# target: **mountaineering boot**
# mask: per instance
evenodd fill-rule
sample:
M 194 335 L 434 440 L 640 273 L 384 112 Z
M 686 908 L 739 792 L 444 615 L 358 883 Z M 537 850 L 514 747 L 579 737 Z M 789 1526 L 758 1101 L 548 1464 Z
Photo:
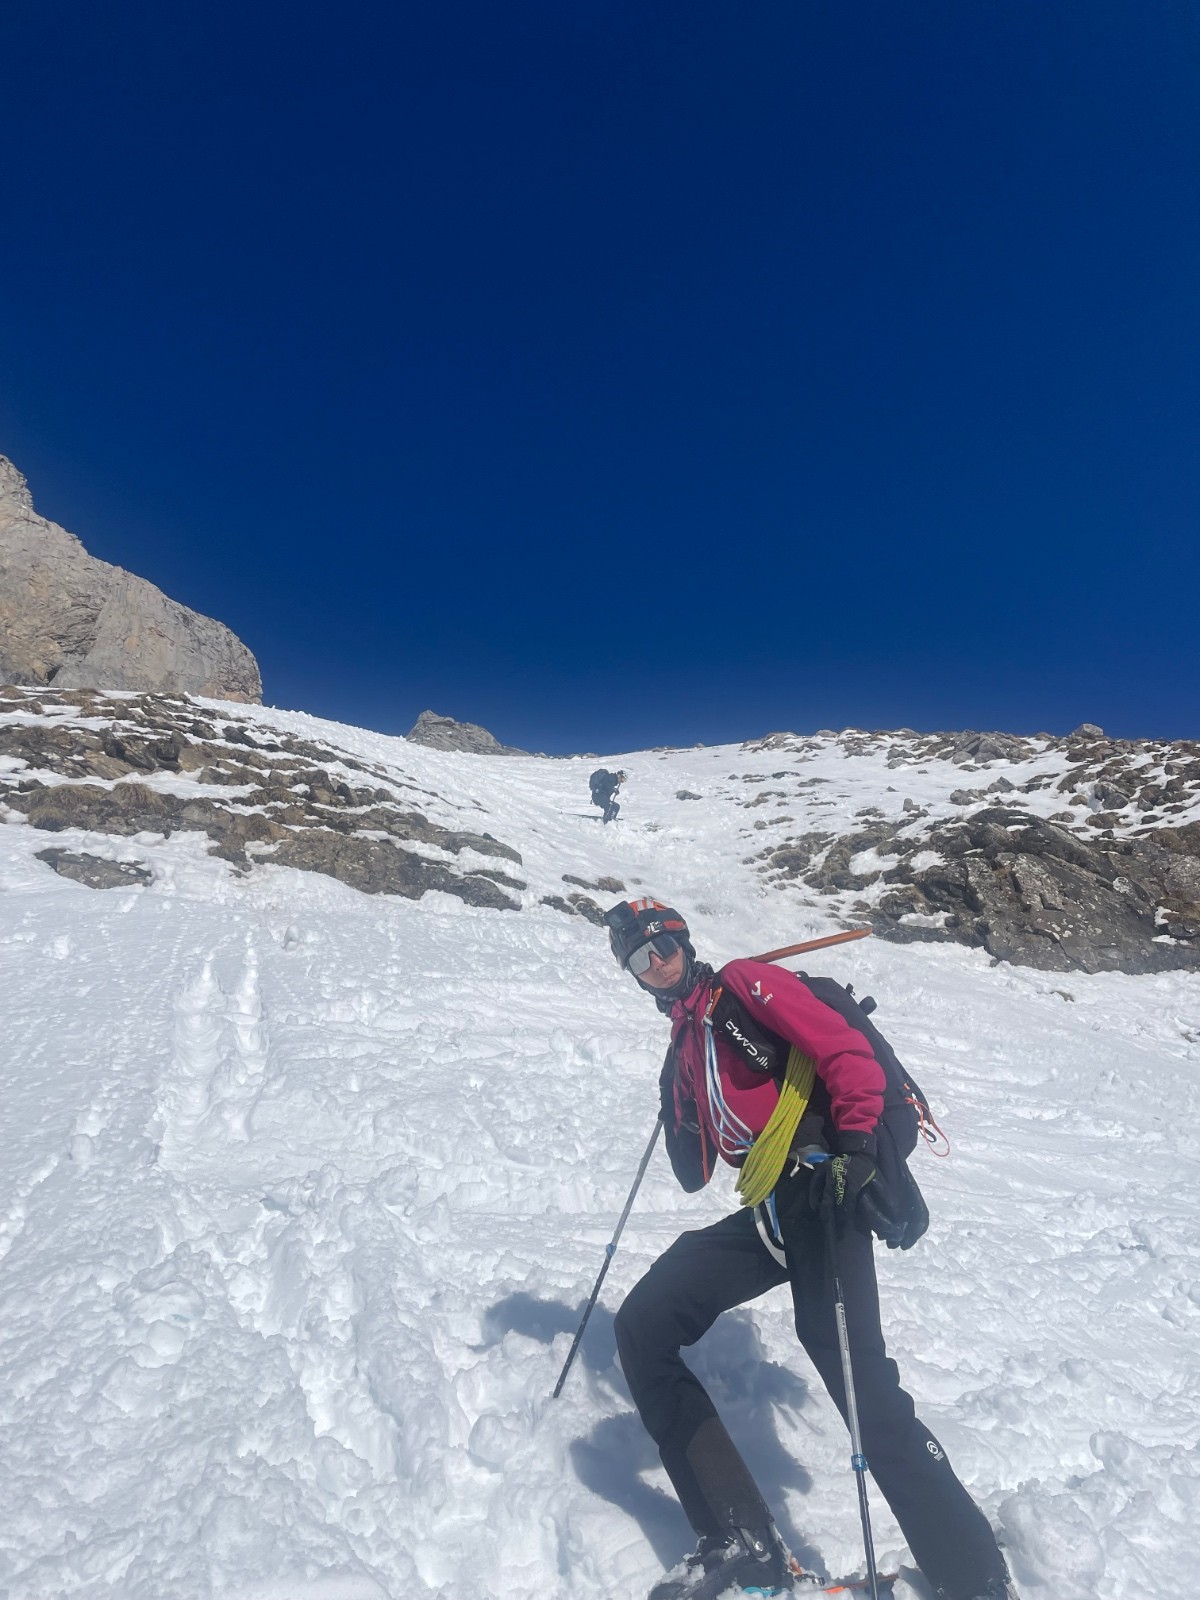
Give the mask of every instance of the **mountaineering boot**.
M 773 1525 L 754 1529 L 734 1528 L 724 1535 L 702 1536 L 697 1549 L 682 1562 L 682 1570 L 663 1579 L 651 1591 L 648 1600 L 716 1600 L 720 1596 L 779 1596 L 792 1589 L 792 1576 L 787 1553 Z
M 760 1491 L 718 1415 L 706 1416 L 685 1440 L 670 1439 L 660 1444 L 660 1456 L 685 1513 L 701 1541 L 687 1561 L 652 1590 L 650 1600 L 712 1600 L 728 1594 L 778 1595 L 792 1587 L 788 1557 Z
M 1011 1581 L 1006 1575 L 994 1579 L 983 1588 L 968 1596 L 960 1597 L 960 1600 L 1021 1600 Z M 953 1600 L 945 1589 L 938 1589 L 939 1600 Z
M 675 1576 L 669 1575 L 658 1583 L 650 1592 L 648 1600 L 671 1600 L 679 1591 L 678 1584 L 694 1581 L 703 1575 L 706 1563 L 712 1560 L 716 1551 L 726 1543 L 725 1536 L 702 1535 L 695 1550 L 689 1553 L 674 1570 Z

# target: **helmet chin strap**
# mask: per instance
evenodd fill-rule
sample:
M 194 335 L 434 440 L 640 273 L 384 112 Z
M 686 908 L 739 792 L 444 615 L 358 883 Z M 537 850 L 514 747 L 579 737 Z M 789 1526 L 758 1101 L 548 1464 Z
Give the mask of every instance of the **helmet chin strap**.
M 685 959 L 683 972 L 679 981 L 669 988 L 655 987 L 645 984 L 641 978 L 636 979 L 640 986 L 655 999 L 658 1010 L 669 1015 L 675 1002 L 686 997 L 699 983 L 712 977 L 715 971 L 709 964 L 698 961 L 689 943 L 684 947 Z

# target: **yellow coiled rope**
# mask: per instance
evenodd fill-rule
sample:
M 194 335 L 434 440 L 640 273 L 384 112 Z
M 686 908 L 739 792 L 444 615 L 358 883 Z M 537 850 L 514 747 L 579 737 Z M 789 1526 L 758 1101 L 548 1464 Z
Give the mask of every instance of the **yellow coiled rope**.
M 814 1061 L 793 1046 L 790 1050 L 778 1102 L 765 1128 L 755 1141 L 741 1168 L 736 1188 L 745 1206 L 755 1206 L 766 1200 L 777 1185 L 799 1124 L 811 1095 L 815 1079 Z

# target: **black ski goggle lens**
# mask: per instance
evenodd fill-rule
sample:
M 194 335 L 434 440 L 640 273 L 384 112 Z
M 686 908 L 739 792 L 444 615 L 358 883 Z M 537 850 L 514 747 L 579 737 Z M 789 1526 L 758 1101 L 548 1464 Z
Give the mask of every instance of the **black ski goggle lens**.
M 657 954 L 662 961 L 668 961 L 680 948 L 679 942 L 670 934 L 658 934 L 637 948 L 630 955 L 627 962 L 627 969 L 635 976 L 643 976 L 650 968 L 652 953 Z

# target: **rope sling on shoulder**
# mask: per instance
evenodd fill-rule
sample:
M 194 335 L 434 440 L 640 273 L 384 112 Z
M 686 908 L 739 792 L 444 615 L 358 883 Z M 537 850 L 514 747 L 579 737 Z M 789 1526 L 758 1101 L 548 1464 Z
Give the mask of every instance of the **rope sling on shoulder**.
M 736 1188 L 744 1206 L 756 1206 L 765 1201 L 775 1188 L 780 1178 L 797 1129 L 807 1107 L 815 1081 L 815 1063 L 793 1045 L 789 1053 L 778 1101 L 766 1126 L 754 1142 L 741 1168 Z

